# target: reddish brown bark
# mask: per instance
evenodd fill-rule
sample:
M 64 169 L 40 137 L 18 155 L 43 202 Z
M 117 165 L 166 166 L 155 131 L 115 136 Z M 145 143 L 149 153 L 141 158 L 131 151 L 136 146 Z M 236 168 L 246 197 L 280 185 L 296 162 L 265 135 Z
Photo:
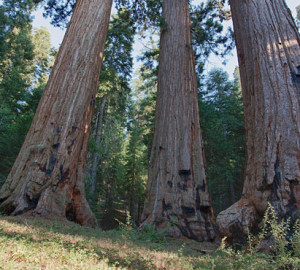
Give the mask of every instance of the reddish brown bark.
M 293 221 L 300 217 L 300 127 L 300 109 L 299 105 L 300 87 L 300 38 L 289 10 L 283 0 L 231 0 L 230 2 L 234 26 L 241 78 L 244 104 L 247 154 L 245 177 L 242 199 L 231 207 L 218 215 L 217 222 L 222 233 L 232 239 L 242 239 L 248 232 L 248 226 L 251 231 L 263 215 L 269 201 L 273 206 L 281 218 L 291 217 Z
M 207 187 L 202 146 L 197 97 L 197 85 L 191 40 L 189 6 L 188 0 L 163 0 L 163 17 L 167 24 L 162 30 L 161 34 L 157 100 L 156 109 L 155 130 L 150 161 L 147 190 L 147 197 L 142 218 L 142 224 L 155 225 L 158 230 L 166 229 L 168 234 L 177 237 L 183 235 L 199 241 L 213 240 L 215 236 L 212 207 Z
M 47 85 L 40 102 L 30 129 L 20 152 L 8 177 L 0 192 L 0 210 L 7 214 L 16 215 L 32 210 L 35 215 L 56 215 L 68 218 L 84 225 L 96 225 L 96 220 L 86 201 L 84 187 L 84 178 L 87 149 L 96 91 L 102 60 L 110 15 L 112 0 L 78 0 L 76 6 Z

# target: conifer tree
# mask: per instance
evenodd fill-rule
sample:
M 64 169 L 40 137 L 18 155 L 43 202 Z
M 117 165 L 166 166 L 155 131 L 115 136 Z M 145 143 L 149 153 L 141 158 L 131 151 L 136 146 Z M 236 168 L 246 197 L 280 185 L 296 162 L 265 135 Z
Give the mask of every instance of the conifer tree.
M 7 179 L 0 191 L 0 210 L 7 214 L 16 215 L 31 211 L 36 215 L 56 215 L 70 219 L 84 225 L 96 225 L 96 220 L 89 207 L 85 198 L 84 181 L 84 175 L 89 136 L 98 79 L 100 71 L 112 4 L 112 0 L 98 0 L 92 1 L 78 0 L 62 45 L 57 56 L 53 69 L 31 126 L 21 150 Z
M 195 68 L 190 29 L 189 0 L 164 0 L 163 5 L 162 17 L 165 22 L 161 31 L 157 102 L 156 109 L 155 129 L 149 168 L 147 191 L 147 197 L 143 211 L 142 224 L 154 225 L 158 230 L 166 229 L 169 235 L 176 236 L 184 235 L 199 241 L 215 239 L 215 233 L 213 223 L 213 216 L 210 199 L 208 192 L 204 165 L 197 98 L 196 93 L 197 89 Z
M 245 241 L 249 230 L 253 230 L 262 218 L 269 202 L 273 206 L 279 218 L 291 218 L 292 222 L 300 218 L 300 143 L 300 109 L 299 105 L 300 81 L 300 38 L 294 21 L 284 0 L 264 1 L 253 0 L 249 1 L 230 0 L 241 78 L 245 118 L 246 140 L 246 163 L 244 184 L 242 198 L 229 208 L 219 214 L 217 221 L 222 234 L 232 240 Z

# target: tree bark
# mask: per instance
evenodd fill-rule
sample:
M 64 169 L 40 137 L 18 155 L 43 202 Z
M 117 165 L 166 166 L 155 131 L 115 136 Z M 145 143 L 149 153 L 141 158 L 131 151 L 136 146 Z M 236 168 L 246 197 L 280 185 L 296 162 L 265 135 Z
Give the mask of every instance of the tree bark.
M 55 62 L 51 75 L 38 107 L 36 114 L 21 150 L 7 179 L 0 192 L 0 210 L 6 214 L 17 215 L 32 210 L 34 215 L 54 215 L 68 218 L 84 225 L 96 225 L 96 220 L 86 201 L 84 187 L 84 178 L 88 143 L 97 85 L 101 67 L 104 48 L 110 16 L 112 0 L 78 0 L 75 7 L 74 12 Z
M 268 201 L 274 207 L 279 217 L 283 218 L 290 217 L 294 220 L 300 217 L 299 207 L 300 203 L 300 113 L 299 107 L 300 87 L 300 38 L 290 12 L 283 0 L 230 0 L 241 77 L 245 117 L 246 139 L 246 148 L 247 152 L 245 178 L 242 199 L 226 210 L 220 213 L 217 220 L 221 233 L 231 239 L 244 239 L 248 232 L 248 227 L 253 230 L 255 225 L 262 217 L 267 207 Z
M 215 236 L 212 207 L 207 187 L 204 165 L 204 157 L 200 127 L 198 102 L 197 101 L 197 85 L 191 40 L 189 6 L 188 0 L 163 0 L 163 17 L 167 25 L 162 30 L 161 34 L 157 100 L 156 109 L 155 129 L 149 168 L 146 200 L 142 218 L 142 224 L 155 225 L 158 230 L 166 229 L 169 235 L 177 237 L 183 235 L 199 241 L 213 240 Z

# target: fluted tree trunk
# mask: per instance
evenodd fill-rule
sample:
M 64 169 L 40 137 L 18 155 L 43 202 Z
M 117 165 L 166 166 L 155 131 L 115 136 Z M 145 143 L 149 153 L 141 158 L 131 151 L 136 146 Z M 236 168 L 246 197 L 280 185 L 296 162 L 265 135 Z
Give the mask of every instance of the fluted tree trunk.
M 189 7 L 188 0 L 163 0 L 163 17 L 166 23 L 161 33 L 157 99 L 156 110 L 155 129 L 148 175 L 147 196 L 142 217 L 142 224 L 155 225 L 158 230 L 167 229 L 168 234 L 177 237 L 183 235 L 199 241 L 212 240 L 216 237 L 213 224 L 213 214 L 206 181 L 199 117 L 199 112 L 197 100 L 197 86 L 191 38 Z
M 87 148 L 98 80 L 100 71 L 112 4 L 112 0 L 77 0 L 72 18 L 70 22 L 47 85 L 40 102 L 35 116 L 25 141 L 10 173 L 0 192 L 0 210 L 7 214 L 16 215 L 31 211 L 36 215 L 55 215 L 68 218 L 84 225 L 96 225 L 96 220 L 88 205 L 85 197 L 84 182 Z
M 245 117 L 246 139 L 246 148 L 247 152 L 245 178 L 242 199 L 226 210 L 220 213 L 217 220 L 221 233 L 233 240 L 243 240 L 247 234 L 247 227 L 253 230 L 265 212 L 268 202 L 274 207 L 279 217 L 284 218 L 290 217 L 294 220 L 300 217 L 300 127 L 300 109 L 299 105 L 300 89 L 300 39 L 294 21 L 288 8 L 283 0 L 230 0 L 241 77 Z

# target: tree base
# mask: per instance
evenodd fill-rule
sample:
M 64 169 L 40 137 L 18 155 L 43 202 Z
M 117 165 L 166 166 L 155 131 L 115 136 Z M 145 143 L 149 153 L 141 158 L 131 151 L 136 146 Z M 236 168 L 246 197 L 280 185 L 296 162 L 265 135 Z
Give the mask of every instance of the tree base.
M 28 215 L 49 218 L 53 217 L 57 218 L 66 219 L 77 223 L 84 226 L 89 226 L 94 228 L 98 226 L 97 219 L 90 209 L 89 205 L 84 196 L 82 196 L 81 192 L 74 187 L 73 192 L 66 192 L 66 189 L 58 189 L 54 191 L 49 187 L 42 192 L 40 196 L 33 199 L 26 193 L 19 193 L 15 192 L 11 193 L 9 197 L 2 199 L 2 203 L 0 205 L 0 211 L 5 214 L 13 216 L 22 215 Z
M 215 232 L 216 230 L 213 226 L 213 221 L 211 220 L 207 221 L 203 219 L 203 217 L 200 218 L 196 216 L 192 216 L 194 217 L 172 218 L 169 219 L 165 217 L 158 219 L 153 219 L 152 217 L 148 218 L 140 225 L 139 230 L 142 231 L 144 226 L 154 226 L 157 231 L 165 232 L 165 236 L 176 238 L 186 237 L 194 240 L 200 242 L 213 242 L 216 240 L 216 236 Z
M 255 225 L 258 224 L 260 219 L 257 212 L 255 208 L 252 204 L 248 199 L 243 198 L 236 202 L 230 207 L 220 213 L 217 217 L 217 221 L 216 221 L 222 236 L 226 236 L 228 241 L 232 243 L 241 243 L 239 244 L 246 243 L 249 232 L 251 232 L 255 229 Z

